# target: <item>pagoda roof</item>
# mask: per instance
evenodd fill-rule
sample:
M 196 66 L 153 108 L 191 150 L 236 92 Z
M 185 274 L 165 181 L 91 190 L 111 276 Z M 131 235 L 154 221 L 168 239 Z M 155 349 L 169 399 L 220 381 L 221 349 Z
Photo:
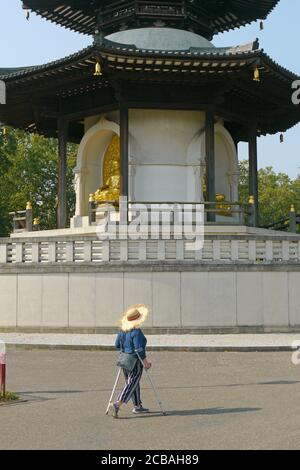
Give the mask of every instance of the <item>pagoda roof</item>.
M 192 31 L 210 40 L 215 34 L 248 24 L 258 19 L 265 19 L 278 3 L 279 0 L 233 0 L 227 1 L 211 0 L 99 0 L 22 0 L 23 7 L 32 11 L 52 22 L 81 33 L 92 35 L 98 30 L 107 35 L 119 30 L 154 26 L 165 26 Z
M 258 40 L 244 45 L 225 47 L 208 47 L 202 48 L 192 47 L 187 50 L 158 50 L 142 49 L 138 48 L 134 45 L 120 44 L 105 39 L 101 45 L 95 43 L 75 53 L 60 59 L 44 64 L 39 65 L 14 68 L 0 68 L 0 79 L 8 83 L 23 80 L 37 79 L 37 75 L 41 77 L 45 74 L 50 77 L 54 73 L 65 71 L 66 72 L 72 68 L 84 68 L 94 66 L 96 58 L 108 59 L 109 68 L 126 69 L 125 65 L 131 64 L 130 57 L 134 57 L 135 66 L 140 57 L 145 59 L 144 65 L 148 65 L 146 59 L 150 57 L 154 59 L 163 59 L 163 62 L 169 62 L 169 59 L 173 59 L 172 66 L 174 59 L 181 59 L 181 63 L 175 64 L 178 66 L 186 65 L 185 59 L 191 59 L 191 63 L 189 63 L 189 69 L 198 62 L 194 62 L 199 58 L 202 60 L 226 60 L 221 63 L 222 68 L 226 65 L 232 67 L 236 64 L 238 59 L 250 59 L 251 63 L 260 58 L 268 62 L 277 72 L 282 74 L 282 78 L 295 80 L 300 79 L 296 74 L 281 66 L 270 58 L 259 46 Z M 139 71 L 141 67 L 132 67 L 131 69 Z M 113 62 L 119 64 L 114 67 Z M 154 68 L 150 70 L 162 71 Z M 152 65 L 158 63 L 154 61 Z M 246 65 L 243 61 L 241 65 Z M 187 69 L 182 68 L 182 72 Z M 170 68 L 170 72 L 175 71 Z M 119 66 L 123 63 L 123 67 Z M 84 59 L 84 64 L 81 59 Z
M 193 48 L 183 51 L 166 51 L 139 49 L 132 45 L 123 45 L 104 40 L 104 44 L 96 43 L 72 55 L 47 64 L 17 69 L 0 69 L 0 79 L 6 83 L 7 93 L 7 104 L 0 106 L 0 121 L 10 125 L 50 136 L 57 136 L 57 117 L 63 115 L 75 120 L 71 128 L 72 140 L 79 141 L 82 135 L 82 116 L 93 115 L 109 109 L 118 109 L 120 100 L 126 101 L 130 107 L 153 107 L 160 106 L 190 109 L 203 109 L 203 106 L 215 103 L 216 113 L 233 121 L 241 119 L 246 126 L 248 117 L 255 117 L 262 134 L 274 133 L 287 130 L 300 121 L 300 107 L 294 106 L 291 100 L 292 90 L 292 82 L 300 78 L 276 63 L 260 48 L 257 41 L 243 46 L 220 48 Z M 103 74 L 99 76 L 94 76 L 95 62 L 100 60 Z M 260 70 L 261 82 L 253 82 L 253 74 L 256 67 Z M 242 132 L 241 139 L 247 138 Z

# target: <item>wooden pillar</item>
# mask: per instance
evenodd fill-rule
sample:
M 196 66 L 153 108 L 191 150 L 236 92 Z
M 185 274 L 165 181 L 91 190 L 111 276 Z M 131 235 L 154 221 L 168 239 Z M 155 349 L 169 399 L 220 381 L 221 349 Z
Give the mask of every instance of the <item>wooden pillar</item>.
M 255 214 L 253 223 L 256 228 L 258 225 L 258 214 L 259 216 L 258 208 L 259 210 L 258 203 L 258 174 L 257 151 L 257 124 L 252 124 L 249 129 L 249 196 L 253 196 L 255 200 Z
M 66 186 L 67 164 L 67 150 L 68 128 L 68 122 L 60 118 L 58 121 L 58 196 L 57 219 L 57 226 L 59 229 L 66 228 L 67 224 L 67 190 Z
M 215 186 L 215 131 L 214 114 L 212 109 L 206 110 L 206 117 L 205 132 L 206 140 L 205 138 L 206 146 L 206 184 L 207 202 L 215 202 L 216 191 Z M 216 218 L 214 213 L 208 213 L 207 218 L 207 222 L 215 222 Z M 215 207 L 213 205 L 209 205 L 207 209 Z
M 126 106 L 121 106 L 120 111 L 120 143 L 121 147 L 120 150 L 121 164 L 122 184 L 121 191 L 121 195 L 128 198 L 128 169 L 129 159 L 128 155 L 129 139 L 129 130 L 128 109 Z
M 129 118 L 128 107 L 121 105 L 120 110 L 120 145 L 121 171 L 122 179 L 121 190 L 121 194 L 122 198 L 128 198 L 120 204 L 120 222 L 126 224 L 128 220 L 128 205 L 127 205 L 129 193 L 129 173 L 128 169 L 129 163 L 129 154 L 128 156 L 129 148 Z

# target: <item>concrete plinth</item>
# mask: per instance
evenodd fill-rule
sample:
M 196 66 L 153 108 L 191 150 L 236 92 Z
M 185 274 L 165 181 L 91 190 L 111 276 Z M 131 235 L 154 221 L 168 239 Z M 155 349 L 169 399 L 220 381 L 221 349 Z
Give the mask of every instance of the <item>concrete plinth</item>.
M 300 275 L 300 264 L 264 265 L 209 265 L 176 263 L 172 264 L 126 263 L 113 263 L 96 266 L 90 263 L 80 265 L 42 266 L 7 266 L 0 274 L 0 328 L 88 328 L 115 327 L 122 312 L 132 303 L 146 303 L 152 311 L 146 326 L 160 328 L 239 328 L 254 327 L 277 331 L 288 331 L 300 325 L 300 299 L 299 295 Z

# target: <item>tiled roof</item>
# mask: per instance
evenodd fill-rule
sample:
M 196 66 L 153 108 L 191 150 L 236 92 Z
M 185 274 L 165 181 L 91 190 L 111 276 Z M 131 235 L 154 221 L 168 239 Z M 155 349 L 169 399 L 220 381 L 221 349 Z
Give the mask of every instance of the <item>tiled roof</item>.
M 170 51 L 158 50 L 140 49 L 133 45 L 124 45 L 105 40 L 102 45 L 94 44 L 66 57 L 45 64 L 21 68 L 8 68 L 0 69 L 0 79 L 4 81 L 9 82 L 23 78 L 35 77 L 44 73 L 55 74 L 55 70 L 68 70 L 91 67 L 94 63 L 96 57 L 108 60 L 111 65 L 115 60 L 123 64 L 135 58 L 135 61 L 152 58 L 155 61 L 163 62 L 176 59 L 182 61 L 189 60 L 196 61 L 197 59 L 222 62 L 231 60 L 258 59 L 270 67 L 275 74 L 282 75 L 282 79 L 294 80 L 298 79 L 298 76 L 278 64 L 260 49 L 257 41 L 244 45 L 232 47 L 191 48 L 187 50 Z M 123 56 L 129 59 L 118 59 L 117 56 Z
M 212 0 L 123 0 L 114 1 L 98 0 L 23 0 L 24 8 L 30 9 L 50 21 L 81 33 L 92 35 L 98 29 L 107 34 L 126 28 L 127 29 L 154 26 L 158 24 L 174 28 L 187 30 L 195 32 L 209 39 L 216 33 L 242 26 L 258 19 L 265 19 L 280 0 L 232 0 L 228 1 Z

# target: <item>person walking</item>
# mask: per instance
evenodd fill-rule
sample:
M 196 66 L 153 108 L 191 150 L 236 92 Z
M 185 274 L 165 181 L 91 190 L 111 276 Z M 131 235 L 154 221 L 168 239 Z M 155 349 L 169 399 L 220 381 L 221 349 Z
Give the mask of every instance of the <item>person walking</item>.
M 147 340 L 140 327 L 147 317 L 149 313 L 149 309 L 144 305 L 140 304 L 136 304 L 129 308 L 123 315 L 119 322 L 121 327 L 116 339 L 115 347 L 123 353 L 123 358 L 132 364 L 130 367 L 125 364 L 121 365 L 125 379 L 125 385 L 119 394 L 116 401 L 112 404 L 114 418 L 118 418 L 119 411 L 122 405 L 127 403 L 132 400 L 134 407 L 131 411 L 135 414 L 148 413 L 149 409 L 143 407 L 140 392 L 140 382 L 144 368 L 149 370 L 152 364 L 147 360 L 146 351 Z M 143 362 L 142 364 L 136 353 L 138 353 Z

